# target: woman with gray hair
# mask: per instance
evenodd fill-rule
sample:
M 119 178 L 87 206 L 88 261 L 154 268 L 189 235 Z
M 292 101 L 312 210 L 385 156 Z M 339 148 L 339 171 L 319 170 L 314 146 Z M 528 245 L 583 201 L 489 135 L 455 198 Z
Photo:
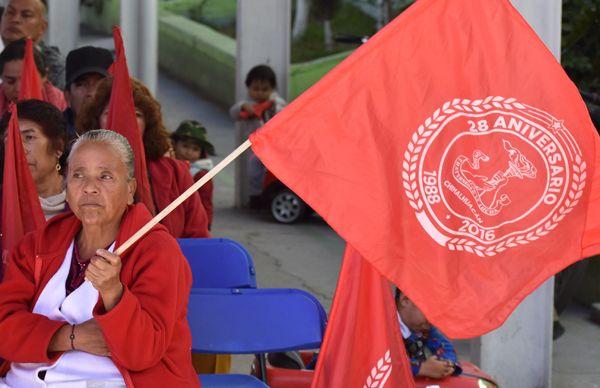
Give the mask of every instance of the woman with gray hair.
M 190 360 L 191 336 L 186 317 L 187 301 L 191 286 L 191 271 L 175 240 L 162 225 L 158 225 L 121 256 L 112 253 L 115 247 L 124 242 L 152 217 L 143 204 L 132 205 L 135 182 L 133 175 L 133 154 L 127 141 L 119 134 L 106 130 L 93 130 L 80 137 L 72 148 L 67 175 L 67 200 L 73 212 L 52 218 L 42 230 L 27 235 L 11 253 L 4 280 L 0 285 L 0 333 L 11 333 L 0 342 L 0 356 L 6 360 L 0 371 L 0 387 L 70 386 L 127 387 L 165 386 L 188 387 L 200 386 Z

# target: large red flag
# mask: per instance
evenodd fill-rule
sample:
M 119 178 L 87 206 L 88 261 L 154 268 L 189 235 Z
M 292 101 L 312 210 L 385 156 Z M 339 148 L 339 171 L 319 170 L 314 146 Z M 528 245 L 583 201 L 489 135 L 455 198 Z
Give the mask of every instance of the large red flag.
M 7 252 L 14 247 L 21 238 L 27 233 L 37 229 L 45 224 L 45 219 L 40 203 L 36 187 L 33 181 L 23 147 L 18 121 L 16 104 L 10 106 L 11 115 L 7 130 L 7 137 L 5 145 L 3 182 L 2 191 L 2 249 L 3 265 L 7 256 Z
M 144 203 L 153 214 L 155 209 L 148 177 L 144 147 L 141 133 L 137 125 L 135 107 L 131 89 L 130 79 L 129 75 L 121 32 L 119 26 L 114 26 L 113 31 L 116 58 L 111 68 L 111 72 L 113 75 L 113 80 L 108 113 L 108 120 L 107 124 L 108 128 L 121 134 L 126 137 L 130 144 L 135 155 L 135 175 L 137 184 L 136 197 L 137 200 Z
M 321 349 L 313 381 L 313 387 L 414 387 L 414 382 L 400 330 L 394 301 L 389 283 L 384 277 L 380 275 L 370 263 L 362 258 L 358 252 L 348 245 L 345 254 L 326 333 Z
M 21 79 L 21 83 L 19 93 L 18 100 L 33 99 L 44 100 L 42 92 L 42 87 L 39 73 L 34 60 L 33 47 L 32 39 L 26 39 L 25 53 L 23 61 Z
M 267 167 L 314 209 L 377 270 L 402 289 L 441 330 L 453 338 L 478 336 L 501 325 L 521 300 L 552 275 L 585 256 L 600 252 L 600 205 L 596 165 L 599 157 L 598 135 L 575 85 L 568 79 L 563 69 L 508 0 L 420 0 L 397 18 L 251 137 L 254 151 Z

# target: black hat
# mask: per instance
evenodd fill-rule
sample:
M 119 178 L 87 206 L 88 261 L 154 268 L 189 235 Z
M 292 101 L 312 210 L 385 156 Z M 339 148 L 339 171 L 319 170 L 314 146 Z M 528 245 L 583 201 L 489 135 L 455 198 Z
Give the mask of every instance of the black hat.
M 69 52 L 66 59 L 66 87 L 68 88 L 76 79 L 85 74 L 90 73 L 98 73 L 108 77 L 108 68 L 113 64 L 113 56 L 109 50 L 102 48 L 90 46 L 85 46 Z

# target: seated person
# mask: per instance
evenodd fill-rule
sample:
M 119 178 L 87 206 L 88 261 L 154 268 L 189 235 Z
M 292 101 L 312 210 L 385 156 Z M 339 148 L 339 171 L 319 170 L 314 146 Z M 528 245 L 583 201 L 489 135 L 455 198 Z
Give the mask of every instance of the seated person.
M 44 41 L 44 35 L 48 28 L 48 13 L 47 0 L 8 0 L 3 2 L 6 7 L 6 12 L 2 13 L 0 20 L 0 31 L 1 41 L 5 47 L 16 40 L 29 38 L 40 47 L 44 57 L 44 61 L 48 68 L 48 78 L 52 84 L 60 89 L 64 89 L 64 83 L 65 61 L 57 46 L 48 46 Z
M 248 92 L 247 97 L 233 105 L 230 109 L 230 116 L 239 124 L 241 140 L 246 140 L 248 136 L 262 126 L 286 106 L 286 103 L 276 91 L 277 85 L 275 72 L 268 65 L 257 65 L 250 70 L 246 76 L 245 83 Z M 240 165 L 242 169 L 241 176 L 247 176 L 247 180 L 244 184 L 248 191 L 248 207 L 253 208 L 261 208 L 261 196 L 266 173 L 266 168 L 251 150 L 241 156 L 243 161 Z
M 180 124 L 175 132 L 171 135 L 171 139 L 176 159 L 189 162 L 190 173 L 195 182 L 199 180 L 213 168 L 213 162 L 210 156 L 215 154 L 214 147 L 207 139 L 207 133 L 206 129 L 202 124 L 195 120 L 184 120 Z M 202 203 L 206 211 L 208 219 L 209 229 L 212 223 L 213 217 L 213 182 L 210 180 L 198 190 Z
M 136 113 L 138 128 L 142 136 L 145 155 L 154 207 L 157 212 L 162 211 L 181 194 L 194 184 L 186 163 L 164 156 L 171 147 L 168 133 L 162 119 L 161 106 L 159 102 L 141 81 L 131 78 L 130 82 Z M 211 237 L 208 228 L 208 218 L 199 196 L 191 196 L 161 221 L 175 238 L 202 238 Z M 99 82 L 93 97 L 85 103 L 76 118 L 76 126 L 81 133 L 94 128 L 106 128 L 108 124 L 109 105 L 113 82 L 112 77 L 107 77 Z
M 101 80 L 109 75 L 108 70 L 113 62 L 113 57 L 109 50 L 103 48 L 90 46 L 85 46 L 73 50 L 68 53 L 66 61 L 66 86 L 64 90 L 64 94 L 68 107 L 63 113 L 67 122 L 67 133 L 69 145 L 78 136 L 78 132 L 75 126 L 75 121 L 76 117 L 80 112 L 84 103 L 89 100 L 93 99 L 97 86 Z
M 16 40 L 5 47 L 0 56 L 0 76 L 2 80 L 0 87 L 0 115 L 8 110 L 10 103 L 18 100 L 21 87 L 21 80 L 23 69 L 26 45 L 26 40 Z M 50 103 L 62 111 L 66 110 L 67 105 L 62 91 L 57 88 L 48 81 L 47 76 L 47 67 L 39 48 L 33 45 L 33 52 L 34 60 L 40 80 L 42 91 L 43 100 Z
M 40 100 L 21 100 L 17 104 L 19 127 L 28 165 L 37 190 L 43 212 L 46 220 L 66 210 L 66 195 L 63 172 L 66 137 L 65 123 L 61 112 L 51 104 Z M 11 113 L 7 110 L 0 120 L 0 132 L 5 140 L 7 136 L 6 131 L 9 124 Z
M 457 355 L 451 342 L 437 329 L 430 324 L 425 316 L 413 302 L 398 289 L 396 289 L 395 296 L 396 305 L 401 332 L 406 348 L 407 354 L 410 360 L 412 372 L 414 376 L 421 376 L 439 379 L 452 375 L 457 375 L 461 373 L 462 369 L 458 363 Z
M 135 187 L 133 151 L 124 137 L 108 130 L 95 130 L 83 134 L 74 145 L 68 159 L 67 200 L 72 211 L 52 218 L 43 229 L 27 235 L 9 255 L 4 279 L 0 286 L 0 333 L 4 333 L 0 342 L 0 357 L 6 360 L 0 368 L 0 387 L 72 386 L 95 387 L 200 387 L 199 380 L 193 369 L 190 356 L 191 335 L 186 316 L 188 298 L 192 282 L 191 271 L 176 241 L 161 224 L 157 225 L 121 256 L 112 253 L 115 246 L 119 246 L 152 218 L 144 204 L 132 204 Z

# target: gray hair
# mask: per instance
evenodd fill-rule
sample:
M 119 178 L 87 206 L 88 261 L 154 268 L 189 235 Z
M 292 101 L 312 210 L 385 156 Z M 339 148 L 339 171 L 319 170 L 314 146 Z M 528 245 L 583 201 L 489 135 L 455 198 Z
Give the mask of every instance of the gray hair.
M 67 162 L 69 164 L 72 155 L 83 143 L 94 142 L 104 143 L 116 151 L 120 156 L 128 171 L 128 179 L 132 179 L 135 175 L 134 154 L 132 149 L 129 143 L 125 137 L 118 133 L 107 129 L 96 129 L 84 133 L 84 134 L 77 138 L 71 149 Z

